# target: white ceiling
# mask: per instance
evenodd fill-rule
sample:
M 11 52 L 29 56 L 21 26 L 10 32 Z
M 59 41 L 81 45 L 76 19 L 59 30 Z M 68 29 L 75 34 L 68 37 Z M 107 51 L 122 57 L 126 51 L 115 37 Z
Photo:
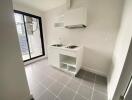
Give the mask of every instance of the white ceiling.
M 32 6 L 33 7 L 44 11 L 52 9 L 62 5 L 66 3 L 66 0 L 13 0 L 13 2 L 21 3 L 27 5 Z

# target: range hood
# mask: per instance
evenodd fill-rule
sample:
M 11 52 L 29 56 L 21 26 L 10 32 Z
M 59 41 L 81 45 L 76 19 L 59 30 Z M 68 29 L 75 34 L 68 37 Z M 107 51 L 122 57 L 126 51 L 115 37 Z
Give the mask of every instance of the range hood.
M 74 28 L 83 28 L 88 27 L 82 24 L 79 25 L 73 25 L 65 26 L 65 28 L 73 29 Z
M 71 29 L 72 28 L 83 28 L 87 27 L 87 9 L 85 8 L 76 8 L 78 9 L 74 9 L 67 11 L 64 15 L 64 27 L 67 28 Z

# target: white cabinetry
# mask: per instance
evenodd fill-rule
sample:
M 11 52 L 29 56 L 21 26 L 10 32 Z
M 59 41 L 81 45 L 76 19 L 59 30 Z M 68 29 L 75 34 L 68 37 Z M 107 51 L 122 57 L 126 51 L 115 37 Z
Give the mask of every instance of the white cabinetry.
M 77 9 L 68 10 L 64 15 L 64 26 L 67 28 L 77 28 L 86 27 L 87 25 L 87 8 L 75 8 Z
M 71 74 L 76 75 L 79 70 L 80 70 L 82 62 L 82 47 L 78 47 L 75 49 L 71 49 L 63 47 L 57 47 L 49 46 L 48 49 L 48 58 L 49 64 L 57 68 L 58 68 L 63 71 L 67 72 Z
M 53 47 L 54 46 L 49 46 L 48 49 L 48 60 L 50 65 L 57 67 L 59 67 L 59 48 Z

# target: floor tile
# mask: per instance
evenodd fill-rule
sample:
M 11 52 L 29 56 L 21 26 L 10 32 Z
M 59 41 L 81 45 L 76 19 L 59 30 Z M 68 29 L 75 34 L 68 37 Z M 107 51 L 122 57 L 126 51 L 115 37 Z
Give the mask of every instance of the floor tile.
M 45 93 L 40 96 L 38 100 L 54 100 L 56 98 L 53 94 L 48 91 L 45 92 Z
M 45 78 L 47 79 L 41 81 L 40 79 L 42 86 L 43 84 L 43 86 L 48 88 L 49 87 L 56 82 L 55 80 L 49 77 Z
M 31 93 L 35 99 L 39 98 L 46 90 L 47 89 L 40 85 L 38 86 L 32 90 L 32 93 Z
M 94 86 L 94 81 L 92 80 L 82 80 L 82 83 L 80 84 L 87 86 L 89 88 L 93 88 Z
M 69 81 L 70 81 L 72 77 L 66 76 L 68 75 L 64 75 L 60 77 L 57 81 L 65 85 L 67 85 Z
M 107 100 L 107 96 L 106 95 L 96 91 L 94 91 L 92 100 Z
M 62 89 L 63 89 L 64 85 L 58 82 L 55 83 L 49 87 L 49 90 L 53 92 L 57 97 L 58 95 Z
M 57 81 L 58 80 L 62 77 L 63 74 L 62 73 L 57 71 L 57 72 L 54 73 L 49 76 L 51 77 Z M 56 70 L 58 69 L 53 69 Z
M 101 82 L 106 85 L 107 85 L 107 81 L 106 77 L 101 76 L 97 75 L 96 78 L 96 82 Z
M 78 95 L 79 94 L 84 97 L 88 99 L 90 99 L 91 98 L 93 89 L 86 87 L 88 86 L 82 85 L 81 85 L 78 91 Z
M 79 78 L 83 79 L 86 71 L 85 71 L 81 69 L 76 76 L 78 78 Z
M 75 79 L 72 78 L 68 84 L 67 83 L 67 87 L 72 88 L 70 89 L 74 89 L 72 90 L 76 92 L 78 89 L 80 85 L 81 81 L 79 81 Z
M 47 75 L 43 75 L 43 74 L 39 73 L 39 75 L 38 76 L 34 76 L 34 75 L 32 77 L 34 77 L 34 78 L 36 81 L 42 81 L 44 80 L 47 79 L 48 76 Z M 33 73 L 34 74 L 34 73 Z
M 102 92 L 107 94 L 107 85 L 106 78 L 104 77 L 98 76 L 96 77 L 95 86 L 95 90 Z
M 63 100 L 73 100 L 73 98 L 75 94 L 75 92 L 74 92 L 70 89 L 66 87 L 65 87 L 58 97 L 58 99 Z
M 75 100 L 89 100 L 85 98 L 78 94 L 77 93 L 74 99 Z
M 84 76 L 84 80 L 93 80 L 94 81 L 95 80 L 95 76 L 97 76 L 93 73 L 89 72 L 86 71 Z
M 93 97 L 94 98 L 92 100 L 107 100 L 107 82 L 106 78 L 96 75 L 90 72 L 88 72 L 84 70 L 80 70 L 78 74 L 74 77 L 63 72 L 49 65 L 47 59 L 46 59 L 39 61 L 26 66 L 25 69 L 27 77 L 30 90 L 31 94 L 35 97 L 35 100 L 73 100 L 74 97 L 74 100 L 91 100 L 91 97 Z M 93 96 L 92 95 L 93 89 L 94 91 Z
M 33 79 L 29 79 L 31 80 L 28 80 L 29 87 L 31 91 L 31 93 L 33 89 L 39 86 L 39 82 Z
M 60 100 L 57 96 L 54 100 Z

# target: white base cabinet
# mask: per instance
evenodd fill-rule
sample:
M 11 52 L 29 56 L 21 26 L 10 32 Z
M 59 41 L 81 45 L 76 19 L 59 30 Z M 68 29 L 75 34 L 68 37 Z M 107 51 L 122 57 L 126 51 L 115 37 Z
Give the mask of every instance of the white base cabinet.
M 49 64 L 55 66 L 55 67 L 59 67 L 59 49 L 54 47 L 49 47 L 48 50 L 48 60 Z
M 82 53 L 83 49 L 82 47 L 78 47 L 75 49 L 71 49 L 63 47 L 60 47 L 48 46 L 48 60 L 49 64 L 61 70 L 69 73 L 73 75 L 76 75 L 80 69 L 82 64 Z

